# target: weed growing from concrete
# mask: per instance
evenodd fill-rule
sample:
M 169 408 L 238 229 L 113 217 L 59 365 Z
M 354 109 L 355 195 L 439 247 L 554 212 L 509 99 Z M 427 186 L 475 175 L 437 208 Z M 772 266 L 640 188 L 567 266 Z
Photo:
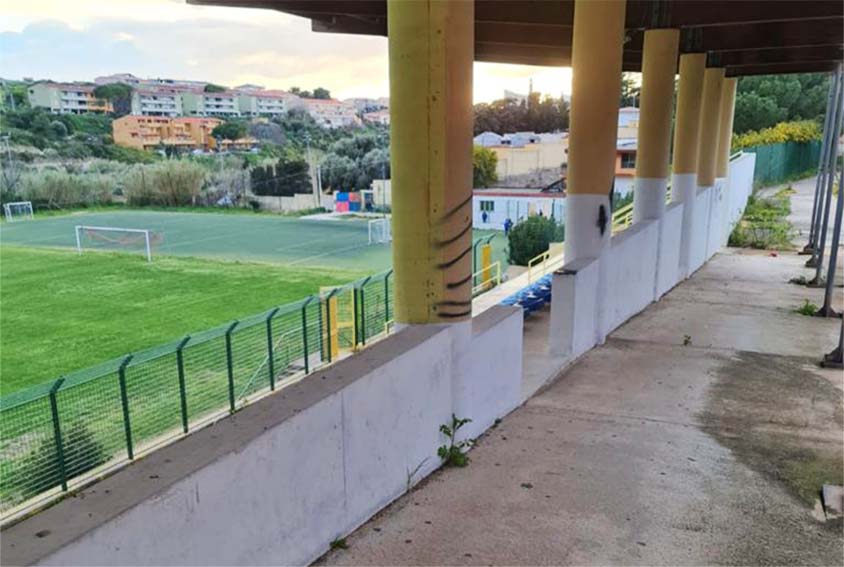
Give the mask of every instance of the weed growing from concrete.
M 818 306 L 806 299 L 801 306 L 794 310 L 795 312 L 805 316 L 814 316 L 819 308 Z
M 442 459 L 444 466 L 465 467 L 469 460 L 466 451 L 472 446 L 473 440 L 468 439 L 466 440 L 456 441 L 456 434 L 461 428 L 472 421 L 470 418 L 457 418 L 455 414 L 452 414 L 451 423 L 440 425 L 440 432 L 447 437 L 448 443 L 439 447 L 437 452 L 438 456 Z
M 684 335 L 683 340 L 683 346 L 690 346 L 692 342 L 692 338 L 691 335 Z
M 330 542 L 330 549 L 333 550 L 341 549 L 344 550 L 348 549 L 348 545 L 345 537 L 341 538 L 338 538 Z

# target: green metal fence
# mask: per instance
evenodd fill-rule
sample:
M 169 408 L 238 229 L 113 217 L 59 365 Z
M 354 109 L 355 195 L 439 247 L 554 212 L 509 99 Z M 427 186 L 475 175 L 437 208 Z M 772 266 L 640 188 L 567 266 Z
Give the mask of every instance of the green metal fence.
M 142 453 L 234 411 L 253 398 L 299 378 L 328 363 L 340 353 L 353 349 L 389 332 L 393 313 L 391 270 L 259 314 L 115 360 L 0 398 L 0 518 L 6 519 L 33 505 L 61 494 L 87 478 L 133 459 Z
M 821 142 L 816 141 L 802 143 L 798 142 L 787 142 L 747 148 L 743 151 L 757 154 L 754 176 L 754 184 L 764 186 L 773 185 L 795 179 L 805 173 L 815 170 L 819 162 Z

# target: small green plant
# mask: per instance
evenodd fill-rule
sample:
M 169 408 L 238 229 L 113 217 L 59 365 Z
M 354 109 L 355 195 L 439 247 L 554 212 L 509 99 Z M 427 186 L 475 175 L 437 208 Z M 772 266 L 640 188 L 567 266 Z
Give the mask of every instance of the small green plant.
M 439 447 L 437 453 L 442 460 L 445 466 L 465 467 L 468 463 L 469 459 L 465 452 L 472 446 L 472 440 L 466 440 L 456 441 L 456 434 L 461 428 L 473 420 L 467 418 L 461 419 L 452 414 L 451 424 L 442 424 L 440 427 L 440 432 L 447 437 L 448 443 Z
M 330 549 L 333 550 L 341 549 L 344 550 L 348 549 L 348 545 L 345 537 L 341 538 L 338 538 L 330 542 Z
M 683 338 L 683 346 L 687 346 L 691 345 L 692 339 L 692 337 L 691 336 L 686 334 Z
M 803 304 L 799 308 L 795 309 L 795 312 L 805 316 L 814 316 L 818 310 L 818 306 L 806 299 Z

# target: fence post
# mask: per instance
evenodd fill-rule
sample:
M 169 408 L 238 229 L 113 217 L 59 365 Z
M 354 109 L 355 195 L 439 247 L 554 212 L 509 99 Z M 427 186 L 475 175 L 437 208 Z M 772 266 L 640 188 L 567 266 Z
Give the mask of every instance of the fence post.
M 125 373 L 126 368 L 133 357 L 131 354 L 125 357 L 118 369 L 118 374 L 121 398 L 124 426 L 125 437 L 127 448 L 127 453 L 130 460 L 134 459 L 133 443 L 130 418 L 128 397 Z
M 230 410 L 233 414 L 235 410 L 234 376 L 233 375 L 233 362 L 231 340 L 231 333 L 238 324 L 238 321 L 234 321 L 227 329 L 225 333 L 225 340 L 227 363 L 228 385 L 229 392 Z
M 183 427 L 183 431 L 186 435 L 188 432 L 188 415 L 186 393 L 186 389 L 184 369 L 183 352 L 183 348 L 190 339 L 189 335 L 181 340 L 176 349 L 177 365 L 179 385 L 182 422 Z
M 386 272 L 384 281 L 385 291 L 385 332 L 387 331 L 387 327 L 389 323 L 390 317 L 390 304 L 389 281 L 389 277 L 393 272 L 392 268 Z
M 309 296 L 302 305 L 302 322 L 303 340 L 304 362 L 304 371 L 306 375 L 309 373 L 309 352 L 307 330 L 307 307 L 314 298 L 314 296 Z
M 61 487 L 63 491 L 67 492 L 67 481 L 66 468 L 63 445 L 56 395 L 56 393 L 66 379 L 62 377 L 57 380 L 52 387 L 49 394 L 53 424 L 55 445 L 60 477 Z
M 373 276 L 368 276 L 361 282 L 359 291 L 360 295 L 360 310 L 361 344 L 366 345 L 366 329 L 365 306 L 365 287 Z
M 270 386 L 271 390 L 275 390 L 275 381 L 273 351 L 272 328 L 272 317 L 278 312 L 280 308 L 276 307 L 268 313 L 266 320 L 267 339 L 268 359 L 268 367 Z
M 320 354 L 320 362 L 325 361 L 325 352 L 323 332 L 324 327 L 323 323 L 323 319 L 322 298 L 318 296 L 318 330 Z
M 327 354 L 327 360 L 330 364 L 332 360 L 332 355 L 331 348 L 332 350 L 331 335 L 332 330 L 331 323 L 331 310 L 330 303 L 332 298 L 339 288 L 334 288 L 325 299 L 326 312 L 327 346 L 326 350 Z

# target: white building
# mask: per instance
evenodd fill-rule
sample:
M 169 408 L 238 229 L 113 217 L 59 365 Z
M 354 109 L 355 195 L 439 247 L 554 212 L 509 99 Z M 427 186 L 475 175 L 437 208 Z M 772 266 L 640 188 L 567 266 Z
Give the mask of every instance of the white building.
M 131 113 L 134 115 L 155 116 L 165 116 L 174 117 L 183 115 L 182 95 L 182 91 L 176 89 L 164 87 L 154 87 L 152 88 L 137 88 L 133 90 L 132 97 L 132 109 Z
M 331 128 L 354 126 L 359 126 L 361 122 L 357 115 L 355 107 L 349 104 L 333 99 L 302 99 L 304 107 L 311 117 L 321 126 Z
M 285 91 L 277 90 L 248 90 L 240 91 L 238 98 L 238 107 L 241 114 L 245 116 L 279 116 L 284 115 L 290 110 L 294 108 L 299 108 L 303 106 L 303 100 L 294 94 Z
M 389 126 L 390 124 L 390 111 L 386 109 L 375 111 L 362 114 L 362 118 L 364 122 L 374 123 L 382 125 Z
M 474 144 L 479 146 L 488 147 L 498 146 L 503 145 L 503 136 L 496 133 L 490 131 L 486 131 L 474 137 Z
M 188 116 L 197 116 L 220 117 L 226 118 L 233 117 L 240 117 L 240 113 L 238 99 L 239 93 L 235 91 L 205 92 L 202 90 L 195 89 L 182 92 L 182 104 L 184 114 Z
M 491 188 L 487 189 L 474 189 L 473 194 L 473 227 L 480 229 L 503 230 L 505 221 L 509 218 L 514 225 L 530 216 L 541 215 L 563 223 L 565 219 L 565 193 L 559 192 L 544 192 L 540 189 Z

